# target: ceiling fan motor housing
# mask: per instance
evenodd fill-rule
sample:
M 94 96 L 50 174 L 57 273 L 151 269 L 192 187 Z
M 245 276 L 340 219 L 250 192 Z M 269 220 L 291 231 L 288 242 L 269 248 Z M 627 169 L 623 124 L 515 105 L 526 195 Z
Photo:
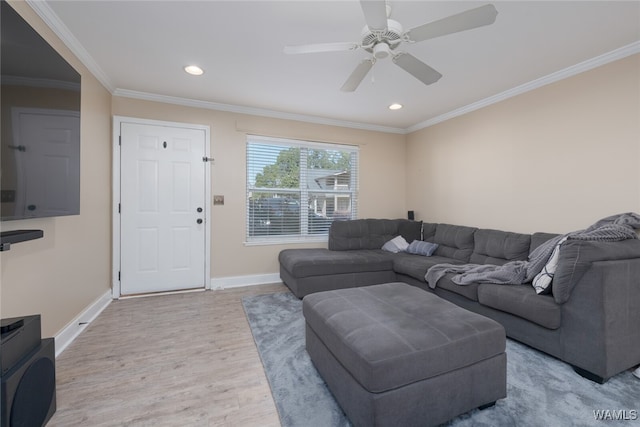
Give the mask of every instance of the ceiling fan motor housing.
M 362 46 L 365 47 L 365 50 L 371 53 L 378 59 L 385 58 L 390 55 L 392 50 L 399 45 L 402 40 L 403 30 L 402 26 L 399 22 L 389 19 L 387 21 L 387 29 L 385 30 L 372 32 L 366 25 L 362 31 Z

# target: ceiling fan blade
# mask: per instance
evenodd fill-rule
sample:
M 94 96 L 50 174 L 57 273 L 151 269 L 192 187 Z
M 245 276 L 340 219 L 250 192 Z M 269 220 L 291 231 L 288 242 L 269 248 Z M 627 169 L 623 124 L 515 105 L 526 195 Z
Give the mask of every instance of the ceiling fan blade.
M 366 24 L 371 31 L 386 31 L 387 27 L 387 15 L 386 2 L 383 0 L 361 0 L 360 2 L 365 18 Z
M 355 91 L 372 67 L 375 61 L 367 59 L 362 61 L 355 69 L 346 81 L 341 88 L 342 91 L 347 92 L 351 92 Z
M 339 42 L 335 43 L 326 43 L 312 44 L 292 46 L 284 46 L 284 53 L 289 54 L 318 53 L 323 52 L 349 51 L 358 49 L 360 47 L 357 43 L 347 42 Z
M 412 55 L 407 53 L 402 52 L 392 58 L 393 62 L 425 84 L 429 85 L 438 81 L 442 76 L 439 72 L 429 66 Z
M 411 29 L 406 33 L 410 40 L 416 42 L 434 38 L 453 33 L 476 28 L 494 23 L 498 13 L 495 7 L 491 3 L 483 6 L 476 8 L 416 27 Z

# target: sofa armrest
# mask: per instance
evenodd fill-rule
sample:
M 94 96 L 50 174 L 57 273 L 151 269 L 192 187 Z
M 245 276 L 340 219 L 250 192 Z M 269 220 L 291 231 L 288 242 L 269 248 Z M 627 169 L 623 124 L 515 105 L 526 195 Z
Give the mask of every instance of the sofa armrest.
M 575 366 L 579 367 L 606 379 L 640 363 L 640 309 L 640 258 L 633 259 L 597 261 L 592 263 L 577 282 L 571 297 L 562 307 L 562 332 L 561 341 L 563 348 L 563 359 Z
M 555 301 L 559 304 L 566 303 L 573 291 L 574 287 L 594 262 L 617 260 L 640 260 L 640 240 L 636 239 L 615 242 L 608 242 L 577 240 L 568 240 L 561 245 L 557 269 L 553 279 L 552 290 Z

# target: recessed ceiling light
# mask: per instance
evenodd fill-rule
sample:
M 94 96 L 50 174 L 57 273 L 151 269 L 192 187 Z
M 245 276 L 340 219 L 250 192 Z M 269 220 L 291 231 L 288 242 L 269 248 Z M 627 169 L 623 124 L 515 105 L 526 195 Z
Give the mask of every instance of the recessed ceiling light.
M 394 103 L 388 106 L 390 107 L 387 107 L 391 110 L 398 110 L 404 107 L 403 106 L 403 105 L 398 103 Z
M 202 75 L 204 72 L 201 68 L 195 65 L 184 66 L 185 73 L 186 72 L 189 74 L 197 76 Z

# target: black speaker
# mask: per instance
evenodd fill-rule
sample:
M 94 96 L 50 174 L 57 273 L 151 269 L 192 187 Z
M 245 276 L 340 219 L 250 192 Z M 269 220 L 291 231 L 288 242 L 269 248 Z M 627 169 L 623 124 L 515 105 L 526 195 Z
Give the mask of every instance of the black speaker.
M 29 353 L 39 346 L 41 341 L 41 324 L 40 315 L 32 315 L 30 316 L 2 319 L 0 321 L 2 333 L 0 335 L 0 366 L 1 370 L 0 375 L 4 375 Z
M 40 344 L 30 352 L 6 373 L 2 375 L 1 384 L 2 399 L 1 414 L 1 427 L 40 427 L 45 425 L 55 412 L 56 408 L 55 355 L 55 345 L 53 337 L 40 340 Z
M 415 219 L 414 212 L 413 210 L 409 210 L 408 213 L 408 218 L 409 220 L 413 220 Z

